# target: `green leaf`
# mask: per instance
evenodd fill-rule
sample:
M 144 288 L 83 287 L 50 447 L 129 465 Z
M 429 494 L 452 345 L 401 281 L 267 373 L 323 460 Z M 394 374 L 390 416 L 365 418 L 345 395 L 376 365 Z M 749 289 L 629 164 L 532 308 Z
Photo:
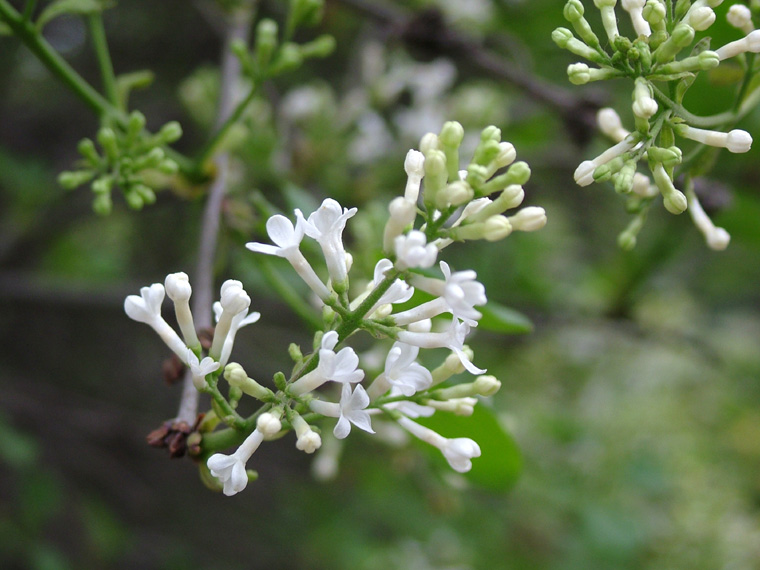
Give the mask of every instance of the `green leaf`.
M 116 86 L 118 97 L 122 107 L 126 109 L 130 93 L 136 89 L 143 89 L 149 87 L 152 83 L 154 79 L 154 74 L 150 71 L 144 69 L 139 71 L 122 74 L 116 77 Z
M 421 418 L 416 421 L 448 438 L 468 437 L 477 442 L 481 450 L 481 456 L 472 460 L 472 469 L 463 475 L 472 483 L 489 490 L 502 492 L 510 489 L 515 483 L 522 468 L 522 457 L 518 446 L 510 434 L 505 431 L 489 408 L 479 404 L 475 406 L 473 415 L 468 417 L 439 412 L 428 418 Z M 436 449 L 435 460 L 441 462 L 446 469 L 450 469 L 444 458 Z
M 483 315 L 477 324 L 479 329 L 506 334 L 524 334 L 532 332 L 533 325 L 529 318 L 515 310 L 492 301 L 490 301 L 484 306 L 477 308 Z
M 110 2 L 106 2 L 102 0 L 56 0 L 46 7 L 40 15 L 36 23 L 37 27 L 40 31 L 52 20 L 62 15 L 68 14 L 87 15 L 101 12 L 112 4 Z

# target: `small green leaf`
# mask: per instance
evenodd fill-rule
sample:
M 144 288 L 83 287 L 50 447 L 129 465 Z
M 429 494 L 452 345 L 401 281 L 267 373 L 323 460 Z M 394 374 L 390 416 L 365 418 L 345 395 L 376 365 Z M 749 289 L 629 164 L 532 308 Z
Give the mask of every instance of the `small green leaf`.
M 151 71 L 145 70 L 141 70 L 135 72 L 127 73 L 117 76 L 116 81 L 116 88 L 121 107 L 127 109 L 129 96 L 134 89 L 143 89 L 149 87 L 152 83 L 154 79 L 154 75 Z
M 519 448 L 513 438 L 502 427 L 490 409 L 482 405 L 476 405 L 472 416 L 467 417 L 439 412 L 428 418 L 421 418 L 416 421 L 448 438 L 468 437 L 477 442 L 481 450 L 481 456 L 472 460 L 472 469 L 463 475 L 472 483 L 489 490 L 502 492 L 511 488 L 515 483 L 522 468 L 522 458 Z M 450 470 L 443 457 L 437 450 L 433 450 L 440 461 Z
M 492 301 L 490 301 L 484 306 L 476 308 L 483 314 L 477 328 L 505 334 L 524 334 L 532 332 L 533 325 L 529 318 L 515 310 Z
M 87 15 L 101 12 L 112 4 L 101 0 L 56 0 L 46 7 L 40 15 L 36 23 L 38 30 L 42 30 L 50 21 L 62 15 L 68 14 Z

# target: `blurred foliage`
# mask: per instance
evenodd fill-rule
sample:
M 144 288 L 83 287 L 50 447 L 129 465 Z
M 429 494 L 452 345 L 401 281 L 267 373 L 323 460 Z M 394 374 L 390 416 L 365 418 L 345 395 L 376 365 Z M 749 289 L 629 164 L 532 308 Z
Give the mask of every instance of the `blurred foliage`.
M 262 478 L 233 500 L 206 492 L 190 465 L 168 461 L 144 445 L 144 436 L 173 412 L 179 394 L 161 383 L 162 352 L 144 327 L 131 326 L 120 310 L 124 295 L 173 271 L 193 269 L 203 187 L 185 187 L 159 193 L 156 204 L 137 214 L 118 201 L 110 218 L 93 218 L 88 190 L 63 193 L 55 177 L 76 159 L 76 142 L 96 130 L 94 119 L 11 37 L 0 37 L 0 426 L 0 567 L 12 569 L 106 568 L 457 569 L 756 569 L 760 558 L 760 243 L 757 153 L 720 157 L 711 176 L 724 187 L 714 193 L 715 220 L 734 236 L 726 253 L 708 252 L 689 220 L 654 211 L 634 252 L 620 253 L 614 240 L 627 218 L 613 193 L 574 186 L 571 173 L 582 159 L 597 154 L 607 143 L 596 137 L 581 149 L 558 115 L 517 88 L 466 63 L 406 49 L 398 29 L 383 27 L 342 1 L 328 1 L 319 33 L 332 33 L 338 41 L 337 53 L 267 85 L 227 144 L 235 151 L 217 267 L 219 279 L 235 276 L 251 288 L 263 321 L 239 334 L 237 355 L 254 377 L 266 378 L 287 363 L 287 344 L 300 336 L 298 320 L 269 293 L 253 258 L 241 244 L 263 238 L 261 208 L 288 210 L 329 196 L 360 209 L 351 237 L 357 245 L 377 238 L 387 199 L 404 189 L 403 157 L 423 133 L 450 119 L 461 121 L 470 140 L 487 123 L 496 123 L 533 169 L 525 203 L 545 206 L 550 223 L 542 231 L 468 249 L 452 247 L 450 265 L 475 268 L 491 299 L 531 317 L 534 333 L 504 337 L 484 328 L 474 338 L 479 362 L 504 383 L 490 412 L 519 446 L 523 471 L 512 490 L 477 478 L 478 464 L 505 459 L 489 455 L 486 443 L 470 480 L 449 471 L 413 446 L 387 447 L 360 435 L 347 441 L 336 480 L 319 484 L 308 475 L 308 460 L 286 440 L 262 447 L 250 465 Z M 106 12 L 105 25 L 118 74 L 150 68 L 156 76 L 150 89 L 133 93 L 130 103 L 144 112 L 151 128 L 178 119 L 187 134 L 177 146 L 188 153 L 201 144 L 214 115 L 219 44 L 213 3 L 133 0 Z M 425 1 L 385 3 L 409 15 L 437 5 L 453 25 L 524 70 L 564 90 L 567 58 L 548 38 L 563 19 L 557 1 Z M 97 68 L 81 19 L 65 15 L 47 23 L 45 35 L 83 75 L 97 85 Z M 724 110 L 719 86 L 706 80 L 694 87 L 690 109 L 707 114 Z M 575 90 L 629 109 L 629 91 L 607 92 L 596 86 Z M 282 2 L 263 1 L 260 15 L 282 18 Z M 736 35 L 722 22 L 711 29 L 718 43 Z M 760 115 L 756 111 L 741 126 L 757 137 Z

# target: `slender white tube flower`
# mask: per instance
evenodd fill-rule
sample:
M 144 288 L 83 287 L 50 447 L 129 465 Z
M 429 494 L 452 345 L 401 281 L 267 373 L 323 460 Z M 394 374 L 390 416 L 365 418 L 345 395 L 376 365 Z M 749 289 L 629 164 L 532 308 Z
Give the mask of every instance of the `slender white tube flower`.
M 617 0 L 594 0 L 594 4 L 600 11 L 602 18 L 602 22 L 610 42 L 613 42 L 619 34 L 617 24 L 617 20 L 614 9 L 617 2 Z
M 321 438 L 319 434 L 315 432 L 302 416 L 294 412 L 291 422 L 297 438 L 296 444 L 296 448 L 308 454 L 313 453 L 321 447 Z
M 427 244 L 425 234 L 418 230 L 412 230 L 407 234 L 396 237 L 394 242 L 396 258 L 396 268 L 402 271 L 411 268 L 427 268 L 432 266 L 435 262 L 438 252 L 438 250 L 434 244 Z
M 397 336 L 398 341 L 423 348 L 447 348 L 453 351 L 459 358 L 466 370 L 473 374 L 483 374 L 486 370 L 477 368 L 469 359 L 467 355 L 463 352 L 464 340 L 470 330 L 470 325 L 453 319 L 449 328 L 444 332 L 420 332 L 408 330 L 399 332 Z
M 246 463 L 262 442 L 265 436 L 256 428 L 232 455 L 228 455 L 217 453 L 208 458 L 207 465 L 212 475 L 218 479 L 223 485 L 223 493 L 227 496 L 231 496 L 241 491 L 247 486 L 248 478 L 246 471 Z
M 724 148 L 733 153 L 744 153 L 750 150 L 753 140 L 749 133 L 740 129 L 734 129 L 726 133 L 705 129 L 696 128 L 683 124 L 679 124 L 676 129 L 678 135 L 707 145 Z
M 754 30 L 743 38 L 729 43 L 715 50 L 718 56 L 721 61 L 738 55 L 745 52 L 760 53 L 760 30 Z
M 596 117 L 597 119 L 597 123 L 601 132 L 616 142 L 620 142 L 628 136 L 630 132 L 622 126 L 621 118 L 615 110 L 609 107 L 606 107 L 599 110 Z
M 514 215 L 507 218 L 513 230 L 526 232 L 539 230 L 545 226 L 547 222 L 545 210 L 541 207 L 530 206 L 522 209 Z
M 637 137 L 630 135 L 623 140 L 605 151 L 594 159 L 585 161 L 579 165 L 574 174 L 574 179 L 579 186 L 586 186 L 590 184 L 594 181 L 593 174 L 597 167 L 605 164 L 635 147 L 638 143 Z
M 309 216 L 308 220 L 303 218 L 301 211 L 296 209 L 296 216 L 302 223 L 305 234 L 317 241 L 321 247 L 333 285 L 333 287 L 345 284 L 347 278 L 346 255 L 342 240 L 342 233 L 345 227 L 347 220 L 356 214 L 357 208 L 345 209 L 337 201 L 328 198 L 324 200 L 320 207 Z
M 746 6 L 742 4 L 734 4 L 729 9 L 726 16 L 728 23 L 732 26 L 741 30 L 746 35 L 751 33 L 755 29 L 752 20 L 752 15 L 750 9 Z
M 648 119 L 657 113 L 658 105 L 652 96 L 652 87 L 646 79 L 640 77 L 636 79 L 633 94 L 633 100 L 632 109 L 635 116 L 644 119 Z
M 418 199 L 421 181 L 424 176 L 424 166 L 425 158 L 422 152 L 415 150 L 409 150 L 405 159 L 404 168 L 408 177 L 403 198 L 412 204 L 416 204 Z
M 730 235 L 724 228 L 716 227 L 712 221 L 704 211 L 695 193 L 691 191 L 687 193 L 688 203 L 688 210 L 694 223 L 704 236 L 707 244 L 712 249 L 718 251 L 725 250 L 729 244 L 730 240 Z
M 364 370 L 358 369 L 359 359 L 354 350 L 346 346 L 337 353 L 333 350 L 338 341 L 338 334 L 334 331 L 329 331 L 323 335 L 319 352 L 319 362 L 316 368 L 291 384 L 288 389 L 291 395 L 298 396 L 314 390 L 326 382 L 331 381 L 342 383 L 353 383 L 360 382 L 364 376 Z
M 247 312 L 251 300 L 243 288 L 241 282 L 234 280 L 227 280 L 222 284 L 220 294 L 220 302 L 222 310 L 215 328 L 212 344 L 208 354 L 217 360 L 221 359 L 222 352 L 232 327 L 232 323 L 234 318 L 245 311 Z
M 648 37 L 651 35 L 651 29 L 649 24 L 643 17 L 643 9 L 646 3 L 646 0 L 622 0 L 621 4 L 623 9 L 629 13 L 633 27 L 637 35 Z
M 417 205 L 403 197 L 396 197 L 389 203 L 389 217 L 384 228 L 383 241 L 383 247 L 384 251 L 389 252 L 393 249 L 394 240 L 412 225 L 417 214 Z
M 164 342 L 180 359 L 183 363 L 187 364 L 187 352 L 188 348 L 179 336 L 161 316 L 161 307 L 165 294 L 164 286 L 158 283 L 154 283 L 149 287 L 144 287 L 140 289 L 141 296 L 131 295 L 126 298 L 124 304 L 124 309 L 129 318 L 149 325 L 160 337 Z
M 191 349 L 187 349 L 186 361 L 190 369 L 193 383 L 197 390 L 201 390 L 207 386 L 206 380 L 205 376 L 221 368 L 220 367 L 220 363 L 216 361 L 211 357 L 207 356 L 200 360 L 196 354 Z
M 396 341 L 386 357 L 384 370 L 369 387 L 368 392 L 370 399 L 373 400 L 385 393 L 389 388 L 408 397 L 419 391 L 429 388 L 432 384 L 432 376 L 430 371 L 416 361 L 419 351 L 419 347 Z
M 350 432 L 352 424 L 369 433 L 375 433 L 371 425 L 371 418 L 366 409 L 371 401 L 364 388 L 357 384 L 352 392 L 351 385 L 347 383 L 342 386 L 340 403 L 327 402 L 320 400 L 312 400 L 309 404 L 310 409 L 316 413 L 330 417 L 337 417 L 338 421 L 333 431 L 334 436 L 338 439 L 344 439 Z
M 247 242 L 246 246 L 250 251 L 286 258 L 300 277 L 320 299 L 325 300 L 330 296 L 329 290 L 317 275 L 299 249 L 304 233 L 302 222 L 302 217 L 297 219 L 295 227 L 289 219 L 284 216 L 278 214 L 269 218 L 266 223 L 267 233 L 276 246 L 254 242 Z
M 231 322 L 229 331 L 224 343 L 219 361 L 224 367 L 229 359 L 234 343 L 236 335 L 239 329 L 256 322 L 260 319 L 260 313 L 256 311 L 249 313 L 247 308 L 234 316 Z M 223 310 L 221 303 L 218 301 L 213 304 L 213 308 L 216 322 L 220 320 Z
M 444 437 L 432 430 L 417 423 L 406 417 L 402 417 L 398 419 L 398 423 L 411 434 L 423 441 L 438 448 L 443 454 L 450 466 L 456 471 L 462 473 L 469 471 L 472 467 L 471 459 L 481 455 L 481 450 L 477 443 L 473 440 L 469 438 L 456 438 L 450 439 Z
M 199 347 L 200 343 L 197 335 L 191 310 L 190 311 L 189 301 L 192 291 L 187 274 L 183 272 L 180 272 L 167 275 L 165 282 L 165 287 L 166 295 L 173 301 L 174 305 L 176 318 L 186 345 L 192 347 Z

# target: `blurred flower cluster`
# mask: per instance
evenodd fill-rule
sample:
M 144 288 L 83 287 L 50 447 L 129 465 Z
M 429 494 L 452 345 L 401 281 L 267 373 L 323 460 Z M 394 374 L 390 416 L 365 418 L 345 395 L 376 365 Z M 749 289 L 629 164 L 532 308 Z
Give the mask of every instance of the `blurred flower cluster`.
M 338 440 L 346 438 L 353 427 L 375 434 L 373 422 L 389 422 L 440 450 L 454 471 L 469 472 L 472 459 L 482 454 L 478 443 L 467 437 L 446 438 L 415 420 L 440 412 L 471 416 L 478 397 L 489 397 L 500 389 L 500 382 L 473 363 L 474 354 L 464 341 L 482 315 L 475 307 L 487 304 L 485 289 L 472 270 L 454 271 L 444 260 L 438 263 L 440 274 L 433 270 L 441 251 L 455 241 L 501 240 L 515 231 L 537 231 L 547 222 L 541 207 L 526 207 L 509 216 L 504 213 L 521 205 L 530 170 L 527 164 L 517 160 L 513 145 L 502 140 L 498 127 L 485 128 L 470 164 L 460 170 L 459 150 L 465 131 L 459 123 L 447 122 L 439 134 L 430 133 L 421 138 L 420 151 L 410 150 L 404 164 L 408 179 L 404 193 L 391 201 L 374 274 L 363 288 L 352 287 L 350 275 L 353 257 L 344 247 L 343 231 L 358 209 L 345 208 L 329 197 L 309 216 L 295 209 L 295 222 L 279 213 L 270 217 L 265 225 L 272 244 L 253 242 L 246 244 L 252 252 L 285 258 L 310 289 L 322 314 L 324 328 L 315 334 L 313 352 L 304 356 L 297 345 L 289 347 L 294 366 L 289 376 L 277 372 L 270 389 L 249 376 L 239 363 L 229 362 L 237 329 L 258 320 L 259 313 L 248 313 L 252 301 L 239 281 L 229 280 L 221 286 L 220 299 L 214 306 L 217 323 L 205 357 L 188 304 L 192 291 L 187 275 L 178 272 L 126 299 L 125 311 L 132 319 L 149 324 L 190 371 L 196 389 L 211 396 L 212 408 L 200 424 L 191 451 L 204 459 L 209 482 L 231 496 L 242 490 L 253 475 L 245 465 L 262 442 L 294 430 L 298 449 L 311 454 L 322 447 L 321 419 L 336 418 L 332 435 Z M 360 330 L 372 335 L 385 355 L 384 365 L 377 368 L 371 355 L 361 356 L 346 342 Z M 305 237 L 314 240 L 321 251 L 327 275 L 325 280 L 300 249 Z M 444 349 L 449 352 L 438 365 L 429 369 L 417 360 L 421 350 Z M 181 336 L 161 316 L 161 304 L 166 294 L 173 302 Z M 243 394 L 261 402 L 255 414 L 245 418 L 236 411 Z M 473 381 L 446 385 L 451 376 L 467 371 L 476 377 Z M 229 456 L 218 451 L 239 442 L 239 448 Z M 336 454 L 336 446 L 325 446 L 322 453 Z M 227 389 L 222 393 L 220 379 L 226 379 Z M 328 456 L 320 465 L 334 464 Z
M 555 44 L 595 64 L 573 63 L 567 69 L 569 80 L 576 85 L 607 79 L 625 78 L 633 82 L 632 97 L 633 130 L 626 129 L 616 111 L 608 107 L 598 113 L 599 129 L 617 143 L 594 159 L 583 161 L 573 175 L 580 186 L 610 180 L 618 193 L 628 196 L 627 209 L 636 216 L 619 238 L 619 245 L 625 249 L 633 248 L 652 201 L 660 194 L 666 209 L 673 214 L 680 214 L 688 209 L 696 226 L 704 235 L 708 246 L 717 250 L 725 249 L 731 239 L 727 231 L 714 225 L 702 208 L 694 190 L 693 174 L 699 171 L 702 147 L 685 156 L 680 139 L 739 153 L 748 152 L 753 139 L 746 131 L 738 129 L 723 131 L 757 103 L 746 87 L 754 72 L 753 60 L 744 55 L 760 52 L 760 31 L 754 31 L 750 9 L 742 4 L 732 5 L 727 14 L 728 22 L 743 33 L 744 37 L 712 50 L 708 36 L 696 41 L 698 33 L 706 31 L 716 20 L 714 9 L 724 0 L 704 0 L 669 2 L 661 0 L 623 0 L 619 5 L 627 14 L 633 33 L 632 39 L 622 35 L 618 26 L 617 0 L 593 0 L 600 14 L 605 36 L 600 40 L 586 19 L 584 4 L 579 0 L 568 0 L 564 8 L 564 16 L 574 29 L 558 28 L 551 34 Z M 696 117 L 683 107 L 684 96 L 700 72 L 710 71 L 732 57 L 740 60 L 745 72 L 734 111 L 710 117 Z M 640 161 L 646 165 L 648 175 L 638 171 Z

